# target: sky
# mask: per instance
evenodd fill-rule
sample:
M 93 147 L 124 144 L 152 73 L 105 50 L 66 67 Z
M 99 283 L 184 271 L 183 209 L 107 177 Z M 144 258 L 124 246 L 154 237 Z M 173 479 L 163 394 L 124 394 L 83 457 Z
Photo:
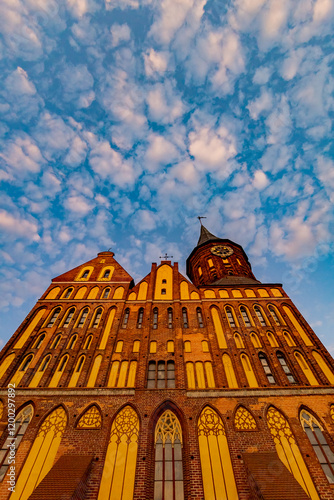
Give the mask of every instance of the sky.
M 280 282 L 327 348 L 334 354 L 333 229 L 334 174 L 332 130 L 334 80 L 333 75 L 333 0 L 4 0 L 0 2 L 0 184 L 0 259 L 0 343 L 6 343 L 54 277 L 95 257 L 97 252 L 111 248 L 117 260 L 138 282 L 167 251 L 185 275 L 185 260 L 198 241 L 199 227 L 197 216 L 206 216 L 203 222 L 213 234 L 241 243 L 249 257 L 255 276 L 263 282 Z

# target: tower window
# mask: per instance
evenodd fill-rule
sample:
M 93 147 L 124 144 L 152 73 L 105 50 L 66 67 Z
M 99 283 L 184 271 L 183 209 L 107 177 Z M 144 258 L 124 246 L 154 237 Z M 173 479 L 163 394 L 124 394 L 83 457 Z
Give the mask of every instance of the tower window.
M 102 297 L 102 299 L 107 299 L 109 295 L 110 291 L 110 288 L 106 288 L 103 292 Z
M 281 365 L 283 370 L 286 375 L 289 382 L 293 384 L 295 384 L 297 383 L 294 377 L 291 372 L 289 367 L 286 362 L 285 358 L 282 353 L 278 352 L 277 355 L 277 357 Z
M 65 299 L 69 298 L 73 290 L 73 288 L 69 288 L 69 290 L 68 288 L 64 296 Z
M 40 372 L 44 372 L 51 358 L 51 355 L 47 355 L 44 359 L 44 360 L 39 370 Z
M 122 328 L 126 328 L 127 326 L 128 321 L 130 312 L 130 310 L 131 309 L 127 308 L 126 307 L 123 319 Z
M 164 288 L 162 289 L 161 290 L 161 295 L 166 295 L 166 289 Z
M 153 329 L 157 329 L 158 327 L 158 308 L 154 308 L 153 311 Z
M 36 349 L 40 348 L 40 347 L 42 343 L 45 338 L 45 334 L 41 334 L 43 335 L 40 335 L 34 347 Z
M 89 335 L 86 340 L 84 345 L 84 349 L 89 349 L 92 341 L 93 336 L 91 335 Z
M 259 306 L 254 306 L 254 309 L 261 325 L 262 326 L 266 326 L 266 323 L 263 316 L 261 309 L 260 310 Z
M 279 326 L 280 325 L 280 321 L 273 306 L 268 306 L 268 308 L 276 324 L 277 325 Z
M 182 308 L 183 327 L 184 328 L 188 328 L 188 317 L 187 310 L 184 306 L 184 308 Z
M 138 312 L 137 324 L 137 328 L 142 328 L 143 319 L 144 313 L 144 309 L 142 308 L 140 308 Z
M 266 357 L 265 358 L 264 354 L 260 353 L 259 356 L 260 361 L 269 383 L 272 384 L 276 384 L 276 382 L 273 375 L 272 374 L 271 370 Z
M 81 277 L 83 279 L 87 278 L 89 274 L 89 270 L 85 270 Z
M 104 279 L 108 279 L 110 275 L 110 270 L 106 270 L 103 276 Z
M 60 333 L 55 339 L 53 345 L 51 347 L 54 349 L 58 347 L 61 337 Z
M 26 371 L 29 365 L 33 358 L 33 357 L 32 353 L 31 355 L 27 356 L 20 369 L 20 371 Z
M 232 311 L 233 310 L 229 307 L 226 307 L 226 313 L 229 323 L 231 327 L 236 327 L 235 321 L 234 318 Z
M 61 310 L 60 306 L 59 308 L 58 306 L 54 311 L 50 319 L 48 324 L 45 326 L 48 328 L 52 327 L 54 324 Z
M 100 308 L 96 311 L 95 316 L 93 323 L 92 328 L 97 328 L 99 324 L 102 314 L 102 309 Z
M 173 312 L 172 308 L 168 308 L 167 314 L 168 316 L 168 327 L 170 330 L 173 326 Z
M 199 328 L 203 328 L 204 327 L 203 320 L 202 312 L 200 307 L 199 307 L 196 309 L 197 315 L 198 324 Z
M 78 328 L 84 327 L 83 326 L 88 315 L 89 308 L 85 308 L 82 313 L 79 321 L 77 325 Z
M 162 284 L 166 284 L 167 282 L 167 280 L 166 279 L 162 279 Z
M 73 335 L 71 339 L 68 346 L 68 349 L 72 349 L 74 347 L 77 340 L 77 335 Z
M 251 325 L 251 323 L 247 312 L 245 308 L 246 307 L 241 306 L 240 309 L 241 314 L 243 318 L 244 323 L 246 327 L 250 327 Z
M 72 320 L 75 310 L 75 308 L 71 308 L 68 313 L 66 318 L 62 326 L 64 327 L 62 328 L 67 328 L 69 325 L 71 320 Z

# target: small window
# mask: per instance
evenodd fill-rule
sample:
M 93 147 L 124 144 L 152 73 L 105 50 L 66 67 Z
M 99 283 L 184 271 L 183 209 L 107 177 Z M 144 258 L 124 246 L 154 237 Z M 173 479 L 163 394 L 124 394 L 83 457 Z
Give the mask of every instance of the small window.
M 174 361 L 168 361 L 166 365 L 165 361 L 162 360 L 157 362 L 157 365 L 155 361 L 150 361 L 148 367 L 147 388 L 156 388 L 160 389 L 169 388 L 175 388 L 175 370 Z
M 45 338 L 45 334 L 41 334 L 43 335 L 40 335 L 34 347 L 35 349 L 39 349 Z
M 166 295 L 166 289 L 164 288 L 162 289 L 161 290 L 161 295 Z
M 154 308 L 153 311 L 153 329 L 157 329 L 158 327 L 158 308 Z
M 107 299 L 109 296 L 110 292 L 110 288 L 108 288 L 104 289 L 104 290 L 101 298 L 103 299 Z
M 188 328 L 189 324 L 188 326 L 188 317 L 187 310 L 184 306 L 184 308 L 182 308 L 182 314 L 183 324 L 183 328 Z
M 69 298 L 72 292 L 73 292 L 73 288 L 68 288 L 70 289 L 67 289 L 65 294 L 64 297 L 65 299 Z
M 65 368 L 66 364 L 68 360 L 68 355 L 65 355 L 62 359 L 59 365 L 58 370 L 59 371 L 63 371 Z
M 167 352 L 172 353 L 174 353 L 174 341 L 170 340 L 168 341 L 167 342 Z
M 191 342 L 189 341 L 184 341 L 184 351 L 189 353 L 193 352 L 191 350 Z
M 280 321 L 273 306 L 268 306 L 268 308 L 276 324 L 277 325 L 279 326 L 280 325 Z
M 207 341 L 205 340 L 203 340 L 202 343 L 202 352 L 209 352 L 209 346 Z
M 133 352 L 135 353 L 139 352 L 140 346 L 140 342 L 139 340 L 135 340 L 133 344 Z
M 93 323 L 92 328 L 97 328 L 99 324 L 102 314 L 102 308 L 100 308 L 96 311 L 95 316 Z
M 117 353 L 121 353 L 123 348 L 123 341 L 118 341 L 116 345 L 116 347 L 115 352 Z
M 68 349 L 73 349 L 76 343 L 77 339 L 77 335 L 73 335 L 70 340 L 68 345 Z
M 273 375 L 272 374 L 271 370 L 266 357 L 265 358 L 264 354 L 260 353 L 259 356 L 260 361 L 269 383 L 272 384 L 276 384 L 276 382 Z
M 167 314 L 168 316 L 168 327 L 170 330 L 173 326 L 173 312 L 172 308 L 168 308 Z
M 150 353 L 152 353 L 152 354 L 157 352 L 157 342 L 155 341 L 151 341 L 150 344 Z
M 162 284 L 166 284 L 167 282 L 167 280 L 166 279 L 162 279 Z
M 93 336 L 91 335 L 89 335 L 86 340 L 84 345 L 84 349 L 89 349 L 92 341 Z
M 44 372 L 49 363 L 51 359 L 51 355 L 50 354 L 46 356 L 43 361 L 41 365 L 39 370 L 40 372 Z
M 294 377 L 291 372 L 289 367 L 286 362 L 285 358 L 282 353 L 277 353 L 277 357 L 287 378 L 290 383 L 295 384 L 297 383 Z
M 258 306 L 254 306 L 254 311 L 255 309 L 256 314 L 261 325 L 262 326 L 266 326 L 266 322 L 265 321 L 261 310 Z
M 137 324 L 137 328 L 142 328 L 143 319 L 144 313 L 144 308 L 140 308 L 138 312 Z
M 54 341 L 54 342 L 51 347 L 54 349 L 58 347 L 61 337 L 60 333 L 59 335 L 57 335 Z
M 245 308 L 246 307 L 241 306 L 240 309 L 241 314 L 245 325 L 246 327 L 250 327 L 251 325 L 251 323 L 247 312 Z
M 203 328 L 204 327 L 203 320 L 202 311 L 200 307 L 199 307 L 196 309 L 197 315 L 198 324 L 199 328 Z
M 128 321 L 130 312 L 130 310 L 131 309 L 127 308 L 126 307 L 123 319 L 122 328 L 126 328 L 127 326 Z
M 53 327 L 54 324 L 61 310 L 60 306 L 59 308 L 58 306 L 54 311 L 50 319 L 49 318 L 49 323 L 45 326 L 48 328 Z
M 106 270 L 103 276 L 104 279 L 108 279 L 110 275 L 110 270 Z
M 68 312 L 68 313 L 64 322 L 62 326 L 63 328 L 67 328 L 69 325 L 71 320 L 72 320 L 75 310 L 75 308 L 71 308 Z
M 27 356 L 23 362 L 20 368 L 20 371 L 26 371 L 29 365 L 33 358 L 33 357 L 32 353 L 31 355 Z
M 89 270 L 85 270 L 81 277 L 83 279 L 87 278 L 89 274 Z
M 82 311 L 80 318 L 79 323 L 78 321 L 77 327 L 79 328 L 83 327 L 83 326 L 88 315 L 89 310 L 90 309 L 86 308 Z
M 76 371 L 76 372 L 80 372 L 81 369 L 83 365 L 85 358 L 85 356 L 81 356 L 81 357 L 77 366 Z
M 229 323 L 231 327 L 235 327 L 236 326 L 234 318 L 232 311 L 233 310 L 229 307 L 226 307 L 226 313 Z

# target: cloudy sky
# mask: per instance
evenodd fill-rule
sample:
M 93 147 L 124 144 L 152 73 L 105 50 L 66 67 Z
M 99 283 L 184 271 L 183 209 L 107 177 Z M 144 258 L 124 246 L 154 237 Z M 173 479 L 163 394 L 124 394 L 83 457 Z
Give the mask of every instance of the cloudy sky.
M 281 282 L 326 346 L 334 352 L 333 238 L 334 165 L 331 129 L 333 113 L 333 0 L 2 0 L 0 7 L 0 117 L 0 205 L 1 257 L 0 286 L 1 342 L 6 342 L 48 285 L 51 278 L 96 256 L 96 252 L 112 248 L 116 258 L 137 281 L 149 272 L 151 263 L 168 251 L 185 271 L 185 259 L 197 242 L 199 232 L 198 215 L 206 216 L 205 225 L 214 233 L 242 244 L 250 257 L 256 277 L 262 281 Z

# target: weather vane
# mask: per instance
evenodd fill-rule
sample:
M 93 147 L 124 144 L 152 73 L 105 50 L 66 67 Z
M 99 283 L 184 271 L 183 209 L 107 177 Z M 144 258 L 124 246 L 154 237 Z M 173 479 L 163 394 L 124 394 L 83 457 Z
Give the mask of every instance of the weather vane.
M 201 219 L 206 218 L 208 218 L 203 216 L 199 216 L 197 217 L 200 222 L 201 226 L 202 224 Z
M 166 255 L 168 254 L 166 252 L 164 256 L 161 256 L 158 258 L 163 259 L 167 261 L 169 258 L 173 258 L 172 254 L 171 256 Z

